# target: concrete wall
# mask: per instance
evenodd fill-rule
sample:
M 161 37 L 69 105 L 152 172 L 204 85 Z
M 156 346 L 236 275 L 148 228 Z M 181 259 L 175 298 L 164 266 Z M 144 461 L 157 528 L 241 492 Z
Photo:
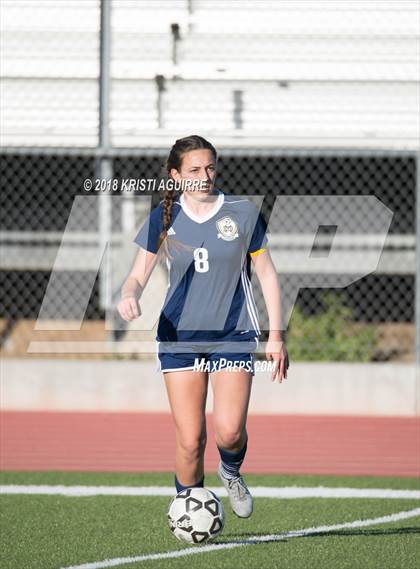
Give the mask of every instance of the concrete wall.
M 100 360 L 88 360 L 4 359 L 1 363 L 1 408 L 8 410 L 82 410 L 147 412 L 170 411 L 163 376 L 156 371 L 156 362 Z M 419 390 L 420 373 L 413 364 L 372 363 L 368 364 L 328 363 L 293 363 L 289 369 L 288 378 L 282 384 L 272 383 L 268 372 L 258 372 L 254 379 L 249 413 L 262 414 L 287 414 L 291 413 L 408 416 L 420 415 Z M 206 409 L 211 412 L 213 405 L 212 392 L 210 388 Z

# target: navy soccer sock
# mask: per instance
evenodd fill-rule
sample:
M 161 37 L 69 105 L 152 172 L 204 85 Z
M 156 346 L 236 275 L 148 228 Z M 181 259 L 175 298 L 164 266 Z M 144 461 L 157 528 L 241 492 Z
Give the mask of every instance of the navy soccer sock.
M 248 438 L 240 451 L 236 452 L 232 452 L 225 449 L 217 445 L 220 454 L 221 460 L 221 468 L 223 476 L 229 479 L 239 476 L 239 471 L 244 459 L 247 450 L 247 446 Z
M 174 481 L 175 479 L 175 484 L 177 493 L 178 493 L 187 488 L 194 487 L 204 487 L 204 477 L 205 479 L 204 475 L 201 480 L 194 484 L 187 486 L 182 485 L 178 480 L 176 475 L 175 473 Z

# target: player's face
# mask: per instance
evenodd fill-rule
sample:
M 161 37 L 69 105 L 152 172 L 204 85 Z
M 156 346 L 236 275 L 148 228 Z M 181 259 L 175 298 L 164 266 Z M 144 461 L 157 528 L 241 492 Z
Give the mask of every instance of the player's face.
M 206 200 L 209 194 L 213 192 L 215 178 L 216 176 L 216 164 L 212 152 L 207 149 L 200 149 L 187 152 L 183 156 L 180 171 L 172 169 L 171 174 L 175 180 L 188 180 L 202 182 L 198 188 L 199 191 L 195 190 L 185 190 L 192 194 L 192 198 L 202 201 Z

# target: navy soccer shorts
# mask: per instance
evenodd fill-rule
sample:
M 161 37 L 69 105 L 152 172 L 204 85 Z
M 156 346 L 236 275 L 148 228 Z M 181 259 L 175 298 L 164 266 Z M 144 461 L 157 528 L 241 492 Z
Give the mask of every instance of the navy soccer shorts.
M 215 344 L 212 348 L 208 348 L 204 351 L 200 350 L 200 345 L 196 345 L 192 344 L 187 347 L 184 345 L 177 345 L 176 351 L 171 351 L 170 346 L 165 346 L 158 342 L 157 359 L 158 360 L 157 371 L 163 372 L 189 370 L 196 371 L 203 371 L 211 373 L 223 370 L 226 371 L 245 370 L 255 376 L 255 354 L 253 353 L 259 343 L 256 339 L 255 341 L 244 343 L 238 352 L 231 351 L 223 351 L 223 343 Z

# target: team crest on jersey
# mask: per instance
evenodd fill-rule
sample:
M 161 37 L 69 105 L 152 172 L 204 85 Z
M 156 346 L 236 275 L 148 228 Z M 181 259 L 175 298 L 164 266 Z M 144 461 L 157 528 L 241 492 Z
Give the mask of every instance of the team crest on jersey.
M 219 232 L 217 235 L 218 238 L 221 238 L 227 241 L 231 241 L 238 237 L 238 227 L 235 221 L 230 218 L 231 217 L 226 216 L 216 221 L 216 225 Z

